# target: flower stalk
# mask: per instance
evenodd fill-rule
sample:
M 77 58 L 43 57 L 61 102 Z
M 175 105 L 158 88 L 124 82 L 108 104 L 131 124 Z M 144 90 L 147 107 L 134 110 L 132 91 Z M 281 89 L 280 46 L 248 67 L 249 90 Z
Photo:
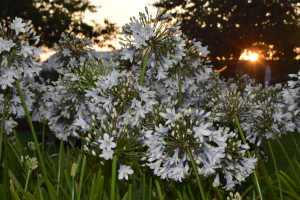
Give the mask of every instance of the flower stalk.
M 191 154 L 190 150 L 191 149 L 187 148 L 188 153 L 192 163 L 193 169 L 195 173 L 197 181 L 199 187 L 202 200 L 205 200 L 206 199 L 205 196 L 202 186 L 198 173 L 196 167 L 193 157 Z
M 281 183 L 280 179 L 278 175 L 278 173 L 279 175 L 278 170 L 274 154 L 272 148 L 270 141 L 269 139 L 268 141 L 268 145 L 272 156 L 276 172 L 277 176 L 278 183 L 280 195 L 280 200 L 284 199 L 282 197 L 282 192 Z
M 288 155 L 283 146 L 278 137 L 273 131 L 269 126 L 269 128 L 270 130 L 278 143 L 282 150 L 285 155 L 285 156 L 287 159 L 291 167 L 296 178 L 298 182 L 299 183 L 300 183 L 299 176 L 296 172 L 296 171 L 293 164 L 292 163 Z
M 40 166 L 41 166 L 47 188 L 50 191 L 52 191 L 53 187 L 49 181 L 47 176 L 47 172 L 45 168 L 42 155 L 40 149 L 37 139 L 35 131 L 32 123 L 31 118 L 26 105 L 25 100 L 20 87 L 18 80 L 15 79 L 15 83 L 23 105 L 26 115 L 28 121 L 32 134 L 37 150 L 38 155 L 40 162 Z M 50 197 L 52 200 L 52 195 Z
M 110 199 L 114 200 L 115 195 L 115 191 L 116 177 L 117 160 L 117 154 L 115 153 L 113 157 L 112 166 L 112 174 L 110 193 Z
M 255 181 L 255 183 L 257 190 L 259 194 L 260 199 L 263 200 L 263 198 L 262 194 L 258 180 L 257 174 L 255 169 L 253 172 L 253 173 Z M 241 136 L 244 144 L 247 144 L 243 133 L 240 126 L 239 121 L 236 115 L 235 117 L 235 121 L 236 123 Z M 247 154 L 249 158 L 251 157 L 250 153 L 247 149 Z
M 141 75 L 140 84 L 138 85 L 142 86 L 143 84 L 144 77 L 146 70 L 146 68 L 148 60 L 150 53 L 147 53 L 144 60 L 142 71 Z
M 24 189 L 25 193 L 27 190 L 29 179 L 31 171 L 31 169 L 29 166 L 27 172 L 26 176 L 26 180 Z

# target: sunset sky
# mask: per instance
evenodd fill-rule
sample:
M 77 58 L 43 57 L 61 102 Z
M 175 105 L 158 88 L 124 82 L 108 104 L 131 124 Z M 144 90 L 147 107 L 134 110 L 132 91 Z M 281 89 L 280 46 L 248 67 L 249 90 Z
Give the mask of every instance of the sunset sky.
M 137 17 L 139 16 L 139 12 L 145 12 L 145 6 L 147 6 L 150 14 L 155 15 L 157 10 L 157 9 L 149 5 L 159 0 L 111 0 L 107 1 L 99 0 L 90 0 L 91 4 L 97 6 L 101 5 L 101 8 L 97 8 L 98 12 L 96 13 L 90 13 L 88 10 L 85 14 L 85 17 L 83 21 L 93 26 L 93 23 L 89 20 L 94 20 L 102 25 L 104 24 L 104 19 L 107 18 L 113 23 L 116 23 L 120 28 L 126 23 L 130 22 L 129 18 L 134 16 Z M 41 55 L 42 62 L 46 59 L 51 56 L 51 51 L 45 50 L 48 52 Z M 97 51 L 109 51 L 109 48 L 98 48 L 96 44 L 93 48 Z M 120 46 L 118 40 L 109 42 L 118 49 Z

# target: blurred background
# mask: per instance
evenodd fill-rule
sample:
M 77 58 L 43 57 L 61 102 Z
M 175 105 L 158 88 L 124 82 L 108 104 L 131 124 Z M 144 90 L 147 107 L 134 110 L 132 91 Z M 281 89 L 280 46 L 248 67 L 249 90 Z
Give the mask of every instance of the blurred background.
M 89 38 L 95 43 L 93 47 L 99 54 L 110 55 L 106 52 L 120 48 L 119 39 L 122 25 L 131 22 L 129 18 L 134 16 L 138 17 L 138 12 L 144 12 L 146 5 L 149 9 L 149 13 L 155 15 L 158 8 L 164 13 L 172 14 L 173 18 L 170 25 L 182 20 L 182 32 L 191 39 L 195 38 L 202 42 L 202 46 L 208 46 L 209 51 L 208 58 L 212 63 L 214 70 L 225 78 L 240 76 L 246 74 L 263 84 L 268 75 L 272 84 L 285 82 L 289 79 L 288 74 L 298 72 L 300 68 L 299 54 L 300 50 L 300 11 L 300 0 L 170 0 L 112 0 L 108 1 L 96 0 L 1 0 L 1 8 L 0 15 L 1 23 L 7 24 L 17 16 L 25 21 L 32 20 L 31 26 L 41 37 L 38 47 L 42 47 L 45 52 L 41 57 L 40 61 L 45 61 L 55 52 L 50 49 L 60 38 L 62 32 L 78 35 Z M 47 79 L 43 73 L 42 78 Z

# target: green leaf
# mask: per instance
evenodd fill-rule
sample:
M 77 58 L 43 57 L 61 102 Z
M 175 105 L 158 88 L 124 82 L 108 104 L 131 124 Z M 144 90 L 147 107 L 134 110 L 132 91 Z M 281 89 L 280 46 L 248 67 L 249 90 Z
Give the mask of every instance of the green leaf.
M 288 175 L 283 172 L 284 171 L 279 170 L 279 171 L 292 185 L 298 190 L 299 189 L 299 185 L 296 184 L 295 181 L 292 180 Z
M 60 188 L 62 192 L 67 200 L 71 200 L 71 197 L 70 196 L 59 182 L 58 185 Z
M 17 190 L 19 190 L 23 189 L 21 185 L 18 180 L 13 173 L 9 170 L 9 176 Z
M 34 196 L 30 193 L 27 191 L 27 192 L 23 190 L 21 190 L 21 191 L 24 196 L 26 200 L 36 200 Z
M 259 167 L 261 170 L 264 177 L 265 183 L 267 187 L 267 192 L 269 196 L 269 198 L 274 199 L 276 199 L 275 196 L 274 190 L 272 186 L 272 180 L 268 173 L 264 164 L 263 161 L 260 160 L 258 161 Z
M 286 190 L 282 190 L 282 192 L 297 200 L 300 200 L 300 197 L 296 194 L 292 192 Z
M 290 192 L 295 194 L 296 196 L 296 192 L 295 191 L 288 182 L 282 175 L 278 174 L 279 177 L 282 182 L 287 188 Z
M 128 192 L 126 192 L 126 193 L 122 199 L 123 200 L 128 200 Z
M 10 189 L 13 199 L 16 200 L 20 200 L 20 199 L 14 188 L 11 186 L 10 185 Z
M 253 185 L 252 185 L 246 189 L 241 195 L 242 200 L 246 194 L 253 188 Z

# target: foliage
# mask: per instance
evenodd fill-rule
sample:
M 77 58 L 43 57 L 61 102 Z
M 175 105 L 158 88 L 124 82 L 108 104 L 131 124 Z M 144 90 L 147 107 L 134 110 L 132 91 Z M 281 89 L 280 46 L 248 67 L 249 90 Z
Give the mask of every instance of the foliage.
M 118 29 L 115 23 L 111 23 L 108 19 L 104 19 L 104 26 L 93 21 L 94 25 L 92 26 L 82 21 L 84 17 L 84 12 L 87 10 L 91 12 L 97 12 L 96 8 L 101 6 L 90 5 L 92 4 L 87 0 L 72 0 L 68 1 L 64 0 L 48 0 L 44 1 L 34 0 L 3 0 L 1 3 L 1 7 L 0 18 L 2 23 L 7 24 L 16 16 L 25 20 L 32 20 L 32 27 L 37 31 L 40 36 L 40 45 L 43 45 L 49 48 L 53 46 L 60 38 L 60 34 L 63 32 L 68 32 L 76 35 L 81 34 L 87 38 L 91 38 L 96 45 L 97 43 L 99 47 L 103 47 L 107 41 L 115 39 Z M 113 47 L 110 44 L 109 47 Z
M 278 1 L 268 0 L 227 0 L 229 1 L 217 0 L 186 1 L 184 0 L 160 0 L 153 5 L 161 9 L 163 13 L 169 13 L 177 20 L 182 22 L 181 28 L 183 33 L 187 35 L 190 40 L 194 38 L 201 41 L 203 45 L 207 45 L 210 52 L 209 56 L 213 62 L 214 66 L 218 67 L 221 63 L 221 68 L 225 65 L 236 63 L 244 49 L 246 49 L 258 52 L 267 58 L 271 55 L 273 59 L 287 60 L 291 60 L 298 54 L 293 51 L 299 45 L 299 22 L 300 18 L 299 9 L 299 0 L 282 0 Z M 222 58 L 227 59 L 224 62 Z M 221 60 L 217 60 L 218 56 Z

